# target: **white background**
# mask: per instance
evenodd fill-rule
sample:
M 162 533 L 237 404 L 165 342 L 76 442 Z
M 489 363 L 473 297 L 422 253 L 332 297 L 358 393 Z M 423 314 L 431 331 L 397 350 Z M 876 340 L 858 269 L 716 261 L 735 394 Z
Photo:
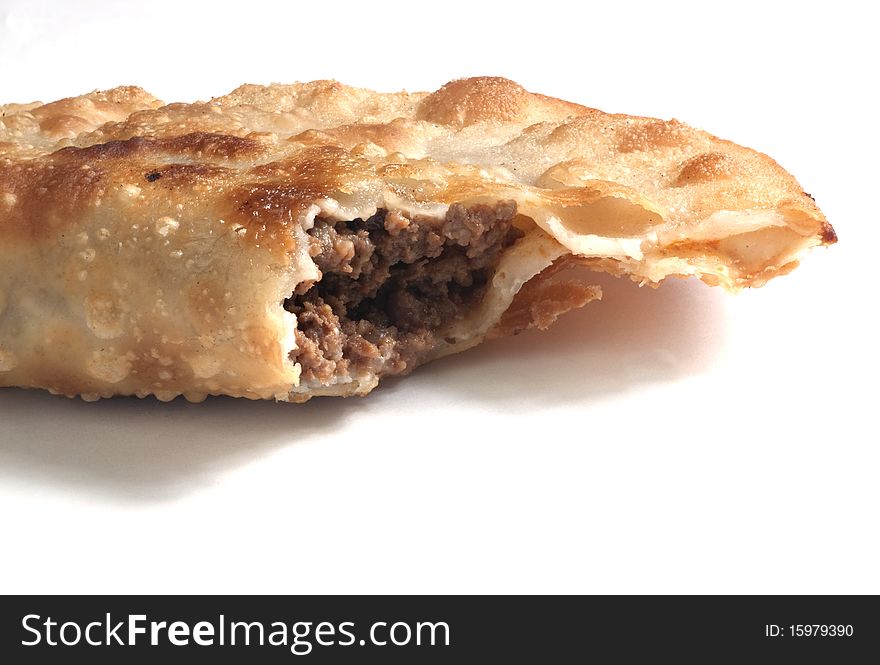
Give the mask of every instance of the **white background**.
M 42 2 L 0 1 L 0 101 L 45 101 L 121 84 L 139 84 L 167 101 L 205 99 L 241 84 L 330 78 L 381 90 L 434 89 L 451 78 L 481 74 L 505 75 L 530 89 L 612 111 L 676 118 L 768 153 L 797 176 L 837 228 L 840 244 L 814 253 L 795 273 L 736 297 L 691 281 L 670 283 L 655 291 L 604 278 L 605 300 L 563 318 L 553 330 L 495 342 L 389 382 L 366 399 L 316 400 L 303 406 L 214 399 L 200 405 L 119 399 L 91 404 L 11 389 L 0 390 L 0 592 L 698 592 L 880 592 L 878 502 L 876 263 L 878 240 L 877 19 L 870 3 L 601 3 L 336 3 Z

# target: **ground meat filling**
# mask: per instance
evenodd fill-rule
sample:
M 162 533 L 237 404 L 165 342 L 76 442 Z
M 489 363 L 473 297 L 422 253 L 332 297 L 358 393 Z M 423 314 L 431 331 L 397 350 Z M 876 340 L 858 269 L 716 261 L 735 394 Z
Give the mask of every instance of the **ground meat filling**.
M 444 219 L 440 220 L 383 210 L 369 218 L 343 222 L 317 219 L 311 231 L 311 253 L 323 276 L 318 282 L 303 285 L 285 303 L 285 308 L 297 315 L 296 350 L 291 354 L 302 367 L 302 380 L 311 384 L 332 384 L 337 377 L 400 374 L 412 369 L 420 357 L 436 345 L 438 331 L 465 315 L 482 298 L 503 251 L 523 235 L 512 223 L 517 210 L 514 201 L 494 205 L 451 205 Z

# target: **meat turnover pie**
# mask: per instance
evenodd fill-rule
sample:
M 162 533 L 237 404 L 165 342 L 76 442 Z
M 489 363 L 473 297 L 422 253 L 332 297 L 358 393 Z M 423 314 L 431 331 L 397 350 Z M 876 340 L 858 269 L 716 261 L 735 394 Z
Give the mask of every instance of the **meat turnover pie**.
M 653 285 L 670 276 L 693 276 L 734 291 L 789 272 L 812 246 L 835 243 L 835 232 L 807 193 L 771 158 L 674 121 L 612 114 L 529 92 L 507 79 L 475 78 L 450 82 L 435 92 L 383 94 L 326 81 L 289 85 L 247 85 L 207 103 L 165 104 L 137 87 L 123 87 L 48 103 L 0 105 L 0 386 L 34 387 L 87 400 L 121 394 L 202 400 L 208 393 L 299 402 L 316 395 L 363 395 L 385 376 L 405 374 L 424 362 L 474 346 L 486 338 L 552 323 L 559 314 L 600 297 L 600 289 L 583 281 L 590 271 L 564 271 L 575 264 Z

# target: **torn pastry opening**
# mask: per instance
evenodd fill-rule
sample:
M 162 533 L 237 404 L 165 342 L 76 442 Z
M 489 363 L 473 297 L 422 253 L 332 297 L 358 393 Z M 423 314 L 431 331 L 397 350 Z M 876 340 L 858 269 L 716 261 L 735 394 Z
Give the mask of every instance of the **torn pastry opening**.
M 708 282 L 734 290 L 761 283 L 792 268 L 807 249 L 827 240 L 816 232 L 816 219 L 800 220 L 776 211 L 724 212 L 712 215 L 686 234 L 649 205 L 581 190 L 558 190 L 540 200 L 476 202 L 451 204 L 444 213 L 410 212 L 390 207 L 365 218 L 339 221 L 328 216 L 316 218 L 310 234 L 310 254 L 319 271 L 318 279 L 300 284 L 283 305 L 296 316 L 295 345 L 289 356 L 300 368 L 299 392 L 353 382 L 353 390 L 329 390 L 324 394 L 348 394 L 372 387 L 383 377 L 402 374 L 431 359 L 472 346 L 484 339 L 534 326 L 546 327 L 560 314 L 601 296 L 599 290 L 583 280 L 549 281 L 559 268 L 576 264 L 654 285 L 666 277 L 695 275 Z
M 525 236 L 514 201 L 503 201 L 495 204 L 451 205 L 443 218 L 382 209 L 367 219 L 339 221 L 318 217 L 310 230 L 311 254 L 322 275 L 317 281 L 302 283 L 283 306 L 297 317 L 296 346 L 290 357 L 301 366 L 300 384 L 327 386 L 367 377 L 379 377 L 406 373 L 435 352 L 437 347 L 457 343 L 452 332 L 456 323 L 467 319 L 482 303 L 504 253 Z

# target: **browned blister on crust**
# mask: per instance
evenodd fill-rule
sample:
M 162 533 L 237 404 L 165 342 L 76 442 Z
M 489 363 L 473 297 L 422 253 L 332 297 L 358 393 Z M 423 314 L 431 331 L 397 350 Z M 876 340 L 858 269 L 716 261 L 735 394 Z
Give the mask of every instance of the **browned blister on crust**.
M 694 276 L 732 290 L 758 285 L 793 268 L 810 247 L 836 242 L 834 231 L 809 195 L 771 158 L 677 122 L 611 114 L 536 94 L 500 77 L 453 81 L 435 92 L 381 94 L 328 81 L 289 85 L 247 86 L 205 103 L 165 105 L 139 88 L 125 87 L 55 102 L 0 105 L 0 385 L 34 387 L 89 398 L 122 394 L 199 398 L 212 394 L 299 401 L 318 394 L 364 394 L 384 375 L 405 373 L 422 362 L 475 345 L 484 338 L 550 324 L 560 313 L 599 297 L 598 288 L 553 276 L 561 266 L 576 262 L 653 285 L 668 276 Z

